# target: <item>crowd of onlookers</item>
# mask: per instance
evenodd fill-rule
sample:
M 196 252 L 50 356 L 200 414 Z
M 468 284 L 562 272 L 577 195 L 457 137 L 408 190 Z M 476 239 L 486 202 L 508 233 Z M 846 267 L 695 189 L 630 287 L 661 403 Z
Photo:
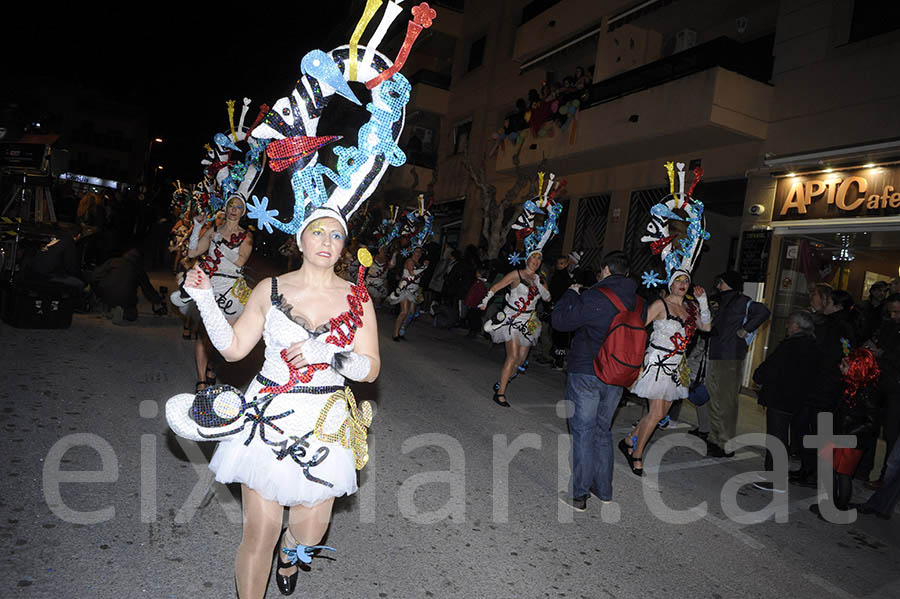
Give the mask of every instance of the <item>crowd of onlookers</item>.
M 790 483 L 816 487 L 818 450 L 803 447 L 803 436 L 818 433 L 818 417 L 825 412 L 834 416 L 834 434 L 856 435 L 858 446 L 848 453 L 836 450 L 833 486 L 837 508 L 846 509 L 850 503 L 850 482 L 853 476 L 877 490 L 890 475 L 889 458 L 900 433 L 900 280 L 874 282 L 865 301 L 856 302 L 848 292 L 821 282 L 810 287 L 809 306 L 790 315 L 784 337 L 755 372 L 759 401 L 766 409 L 767 433 L 782 441 L 792 457 L 799 459 L 800 467 L 790 474 Z M 711 300 L 716 326 L 708 333 L 698 331 L 687 353 L 691 374 L 691 398 L 699 422 L 689 432 L 706 441 L 710 456 L 724 458 L 735 455 L 726 446 L 736 435 L 744 361 L 754 334 L 769 317 L 768 309 L 743 294 L 743 279 L 731 270 L 715 278 Z M 437 246 L 432 244 L 423 261 L 429 265 L 423 277 L 420 312 L 435 327 L 467 329 L 470 337 L 482 335 L 482 323 L 504 305 L 502 293 L 484 311 L 478 308 L 488 289 L 514 266 L 501 259 L 488 260 L 483 250 L 470 245 L 463 252 L 449 247 L 439 256 Z M 599 274 L 581 263 L 578 251 L 544 264 L 539 274 L 552 297 L 538 309 L 545 323 L 539 343 L 533 347 L 528 359 L 564 370 L 572 335 L 554 330 L 549 321 L 553 306 L 574 283 L 588 288 L 598 282 Z M 876 442 L 880 437 L 886 439 L 886 460 L 875 468 Z M 678 402 L 659 426 L 663 429 L 679 419 L 682 402 Z M 784 492 L 784 485 L 762 481 L 756 486 L 767 491 Z M 766 470 L 772 467 L 772 453 L 767 453 Z M 773 339 L 782 338 L 782 331 L 772 331 Z M 655 299 L 656 292 L 646 293 L 648 299 Z
M 574 114 L 579 104 L 587 99 L 588 89 L 592 81 L 593 66 L 586 71 L 583 67 L 577 66 L 572 75 L 564 76 L 561 81 L 543 82 L 539 90 L 534 88 L 528 90 L 527 98 L 520 98 L 515 101 L 516 111 L 507 116 L 504 126 L 505 135 L 529 129 L 536 135 L 544 124 L 553 121 L 560 127 Z

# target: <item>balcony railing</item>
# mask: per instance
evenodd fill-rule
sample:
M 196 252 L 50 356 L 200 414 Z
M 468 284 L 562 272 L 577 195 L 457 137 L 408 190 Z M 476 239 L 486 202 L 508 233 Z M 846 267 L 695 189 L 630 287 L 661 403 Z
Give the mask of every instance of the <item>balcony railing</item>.
M 718 66 L 761 82 L 766 83 L 771 79 L 773 60 L 771 51 L 774 37 L 768 36 L 754 42 L 743 44 L 726 37 L 721 37 L 638 68 L 620 74 L 592 85 L 589 89 L 589 96 L 582 109 L 613 100 L 620 97 L 653 87 Z
M 446 90 L 450 89 L 451 78 L 449 73 L 445 74 L 440 73 L 427 69 L 421 69 L 410 77 L 409 81 L 413 85 L 421 83 Z

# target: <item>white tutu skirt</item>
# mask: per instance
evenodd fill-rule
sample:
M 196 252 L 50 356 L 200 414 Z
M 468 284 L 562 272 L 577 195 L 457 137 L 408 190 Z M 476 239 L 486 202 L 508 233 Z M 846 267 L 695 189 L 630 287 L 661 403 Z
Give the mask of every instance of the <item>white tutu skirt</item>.
M 646 352 L 640 375 L 630 389 L 631 393 L 646 399 L 659 399 L 670 401 L 687 398 L 689 394 L 688 386 L 689 382 L 689 369 L 682 353 L 666 357 L 667 352 L 662 351 L 650 346 Z
M 533 313 L 522 314 L 510 321 L 501 310 L 492 318 L 485 322 L 484 329 L 490 336 L 493 343 L 504 343 L 510 340 L 515 340 L 518 345 L 530 347 L 536 345 L 540 337 L 542 326 L 540 319 Z
M 396 289 L 386 300 L 391 304 L 397 304 L 404 300 L 416 303 L 417 301 L 419 290 L 418 285 L 411 289 L 411 286 L 408 286 L 399 292 Z
M 329 394 L 284 393 L 276 396 L 264 409 L 263 424 L 250 423 L 239 433 L 220 442 L 209 466 L 219 483 L 243 483 L 266 499 L 287 506 L 297 505 L 312 506 L 326 499 L 355 493 L 358 489 L 354 452 L 338 442 L 323 442 L 317 438 L 313 431 L 320 414 L 328 401 Z M 345 402 L 337 402 L 332 407 L 324 420 L 324 433 L 335 434 L 349 415 Z M 247 397 L 251 398 L 263 386 L 255 379 L 248 390 Z

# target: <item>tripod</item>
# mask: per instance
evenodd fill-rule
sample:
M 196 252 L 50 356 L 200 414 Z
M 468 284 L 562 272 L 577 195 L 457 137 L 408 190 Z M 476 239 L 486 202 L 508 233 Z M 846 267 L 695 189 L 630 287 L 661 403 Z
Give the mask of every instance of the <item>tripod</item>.
M 23 221 L 58 223 L 49 188 L 49 178 L 41 176 L 30 176 L 26 173 L 21 173 L 21 181 L 15 184 L 9 200 L 0 216 L 7 216 L 13 206 L 18 202 L 18 217 Z

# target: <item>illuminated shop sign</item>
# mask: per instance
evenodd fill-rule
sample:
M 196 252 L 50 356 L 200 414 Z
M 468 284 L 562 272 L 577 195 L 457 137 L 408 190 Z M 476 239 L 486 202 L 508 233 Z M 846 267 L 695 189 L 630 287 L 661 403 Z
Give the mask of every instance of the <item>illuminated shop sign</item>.
M 900 169 L 883 167 L 862 169 L 853 171 L 839 171 L 781 178 L 777 181 L 773 216 L 774 221 L 787 220 L 858 217 L 874 217 L 900 214 Z

